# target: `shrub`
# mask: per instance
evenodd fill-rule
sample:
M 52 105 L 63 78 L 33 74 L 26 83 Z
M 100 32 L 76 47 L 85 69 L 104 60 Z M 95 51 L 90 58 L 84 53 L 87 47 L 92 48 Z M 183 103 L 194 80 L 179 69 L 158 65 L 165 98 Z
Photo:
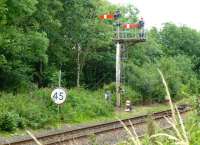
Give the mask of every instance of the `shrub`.
M 102 116 L 106 116 L 111 115 L 113 110 L 114 110 L 112 105 L 104 100 L 104 92 L 100 90 L 97 92 L 88 91 L 83 89 L 73 89 L 69 91 L 68 103 L 69 103 L 73 110 L 72 112 L 68 113 L 72 116 L 71 121 L 79 122 L 81 121 L 90 119 L 96 117 Z M 72 113 L 73 112 L 75 113 Z
M 74 89 L 69 90 L 69 95 L 66 102 L 60 106 L 60 110 L 58 115 L 58 107 L 53 102 L 50 97 L 52 89 L 42 89 L 36 90 L 32 92 L 24 94 L 19 94 L 15 96 L 11 94 L 5 93 L 0 93 L 0 112 L 4 112 L 0 116 L 0 130 L 11 131 L 15 130 L 17 128 L 24 128 L 29 127 L 35 129 L 39 128 L 43 128 L 47 125 L 51 125 L 62 121 L 66 123 L 73 122 L 81 122 L 102 116 L 107 116 L 111 115 L 114 110 L 112 104 L 104 100 L 104 92 L 101 90 L 93 92 L 88 90 L 80 89 Z
M 135 91 L 135 90 L 128 86 L 125 86 L 125 91 L 123 95 L 122 100 L 122 101 L 124 105 L 126 100 L 130 100 L 132 103 L 137 104 L 141 102 L 142 100 L 141 94 Z
M 187 94 L 197 94 L 199 91 L 199 80 L 198 80 L 196 75 L 193 70 L 193 64 L 191 63 L 191 59 L 186 56 L 182 55 L 178 56 L 170 57 L 164 57 L 160 58 L 160 60 L 155 63 L 145 63 L 140 66 L 134 64 L 134 63 L 130 62 L 127 66 L 127 75 L 129 79 L 128 81 L 128 85 L 134 90 L 138 93 L 141 94 L 142 100 L 145 102 L 149 102 L 153 101 L 160 102 L 165 98 L 164 88 L 160 85 L 161 83 L 158 72 L 157 73 L 157 68 L 159 68 L 164 72 L 165 72 L 166 79 L 168 83 L 169 89 L 172 96 L 172 99 L 179 99 L 184 97 L 185 96 L 190 96 Z
M 103 87 L 105 92 L 107 90 L 112 91 L 110 92 L 114 94 L 116 91 L 116 86 L 115 82 L 112 82 L 112 83 L 105 85 L 103 85 L 105 86 Z
M 27 126 L 35 129 L 37 128 L 41 128 L 45 126 L 47 124 L 51 122 L 50 120 L 52 119 L 52 115 L 50 114 L 51 110 L 48 110 L 43 107 L 42 107 L 38 105 L 32 104 L 31 107 L 30 107 L 25 110 L 23 110 L 19 113 L 21 113 L 22 118 L 24 118 Z
M 13 112 L 3 112 L 5 113 L 1 113 L 0 116 L 0 129 L 4 131 L 14 131 L 17 127 L 18 123 L 19 115 Z

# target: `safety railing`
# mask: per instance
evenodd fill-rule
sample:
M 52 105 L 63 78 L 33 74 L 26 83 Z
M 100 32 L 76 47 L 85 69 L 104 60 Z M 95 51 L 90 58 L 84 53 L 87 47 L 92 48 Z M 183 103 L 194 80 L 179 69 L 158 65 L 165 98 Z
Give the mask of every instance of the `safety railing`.
M 137 29 L 133 30 L 129 30 L 119 31 L 115 32 L 114 39 L 117 40 L 125 40 L 129 39 L 130 41 L 130 39 L 137 40 L 146 40 L 147 38 L 147 34 L 145 30 L 142 30 Z

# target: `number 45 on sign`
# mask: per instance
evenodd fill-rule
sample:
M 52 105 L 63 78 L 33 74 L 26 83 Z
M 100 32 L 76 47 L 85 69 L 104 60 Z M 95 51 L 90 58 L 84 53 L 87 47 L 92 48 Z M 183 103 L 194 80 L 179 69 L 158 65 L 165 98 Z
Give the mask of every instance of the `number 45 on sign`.
M 61 88 L 57 88 L 54 90 L 53 91 L 51 94 L 51 98 L 53 101 L 55 103 L 59 105 L 65 102 L 66 98 L 66 94 L 65 89 Z

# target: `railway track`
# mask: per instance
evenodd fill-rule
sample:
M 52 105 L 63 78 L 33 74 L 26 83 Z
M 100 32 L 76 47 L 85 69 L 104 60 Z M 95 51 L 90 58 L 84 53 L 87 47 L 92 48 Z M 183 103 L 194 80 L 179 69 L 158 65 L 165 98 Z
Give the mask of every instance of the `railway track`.
M 91 144 L 92 137 L 96 138 L 97 142 L 101 142 L 101 138 L 105 142 L 106 137 L 108 141 L 111 137 L 118 138 L 117 136 L 123 135 L 125 136 L 124 132 L 121 134 L 122 130 L 124 131 L 124 128 L 120 121 L 111 121 L 109 122 L 99 123 L 91 125 L 82 126 L 70 128 L 68 128 L 61 130 L 47 132 L 39 134 L 34 135 L 42 144 L 48 145 L 75 144 L 80 144 L 78 145 L 85 144 L 83 145 Z M 143 133 L 144 135 L 144 130 L 147 120 L 148 115 L 145 115 L 141 116 L 124 119 L 122 120 L 127 127 L 131 127 L 130 121 L 136 129 L 136 131 L 141 137 Z M 6 139 L 1 143 L 0 144 L 7 145 L 32 145 L 36 144 L 33 139 L 29 136 L 21 136 L 19 137 L 14 137 L 10 139 Z M 163 123 L 164 119 L 165 121 L 164 116 L 169 117 L 172 115 L 171 110 L 167 110 L 165 111 L 157 112 L 152 114 L 152 119 L 156 121 L 162 128 L 167 128 L 170 126 Z M 191 109 L 192 108 L 187 105 L 179 105 L 178 109 L 181 115 L 183 115 L 190 111 Z M 108 143 L 109 141 L 104 144 L 110 144 L 112 143 Z

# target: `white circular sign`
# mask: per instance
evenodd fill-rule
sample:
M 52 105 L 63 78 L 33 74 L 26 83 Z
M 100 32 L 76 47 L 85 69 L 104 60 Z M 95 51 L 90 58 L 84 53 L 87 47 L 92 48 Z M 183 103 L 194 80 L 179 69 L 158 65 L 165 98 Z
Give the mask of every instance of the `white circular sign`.
M 54 103 L 59 104 L 57 105 L 64 103 L 64 102 L 66 99 L 66 93 L 64 89 L 62 88 L 57 88 L 54 90 L 53 91 L 51 94 L 51 99 L 52 99 Z

